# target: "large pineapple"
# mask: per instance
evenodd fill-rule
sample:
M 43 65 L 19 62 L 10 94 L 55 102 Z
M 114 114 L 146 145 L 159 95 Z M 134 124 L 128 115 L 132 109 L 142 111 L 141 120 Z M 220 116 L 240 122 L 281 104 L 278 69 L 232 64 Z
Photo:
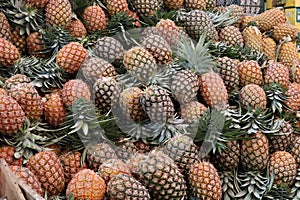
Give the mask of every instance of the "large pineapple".
M 173 20 L 169 19 L 160 19 L 160 20 L 156 25 L 154 30 L 153 28 L 154 33 L 164 38 L 169 44 L 172 48 L 175 44 L 176 46 L 177 41 L 179 38 L 180 37 L 179 32 L 179 28 L 175 23 Z
M 72 178 L 67 187 L 66 194 L 68 196 L 72 193 L 75 199 L 80 199 L 99 200 L 103 200 L 106 189 L 106 186 L 104 180 L 98 175 L 93 171 L 89 169 L 83 169 L 80 171 Z
M 274 28 L 273 36 L 275 40 L 280 41 L 286 37 L 290 36 L 290 37 L 293 41 L 298 36 L 299 30 L 295 25 L 284 23 L 280 24 L 277 24 Z
M 54 152 L 50 151 L 43 151 L 41 152 L 31 156 L 26 165 L 36 176 L 41 183 L 44 190 L 47 191 L 50 196 L 53 195 L 58 195 L 64 189 L 65 183 L 64 173 L 62 165 L 58 157 Z
M 30 4 L 35 7 L 41 9 L 39 8 L 44 8 L 47 4 L 49 0 L 25 0 L 25 2 Z
M 163 1 L 157 0 L 150 1 L 146 0 L 134 0 L 133 2 L 133 6 L 137 13 L 141 16 L 149 17 L 154 15 L 158 11 L 161 6 L 161 2 Z
M 66 30 L 69 31 L 70 34 L 73 35 L 74 38 L 78 38 L 85 37 L 87 35 L 87 31 L 84 25 L 80 19 L 76 19 L 72 18 L 69 24 L 67 25 Z
M 239 46 L 243 47 L 244 45 L 244 41 L 243 36 L 239 29 L 240 28 L 238 28 L 234 26 L 228 26 L 223 28 L 222 28 L 219 33 L 219 39 L 227 45 L 232 46 Z
M 46 12 L 46 22 L 51 25 L 54 26 L 67 26 L 71 20 L 72 10 L 69 0 L 49 0 L 49 2 L 47 3 L 45 8 Z
M 20 55 L 19 51 L 15 45 L 14 45 L 9 41 L 3 38 L 0 38 L 0 64 L 6 67 L 10 67 L 18 61 L 20 57 Z
M 165 0 L 164 3 L 167 8 L 171 10 L 177 10 L 181 8 L 184 2 L 184 0 Z
M 107 20 L 105 14 L 105 13 L 101 7 L 96 5 L 92 5 L 85 8 L 82 16 L 86 25 L 87 32 L 88 31 L 97 31 L 105 29 L 107 25 Z
M 0 11 L 0 26 L 2 27 L 0 33 L 0 38 L 6 39 L 6 40 L 10 41 L 11 37 L 11 28 L 9 23 L 4 13 Z
M 184 3 L 184 8 L 188 10 L 188 11 L 195 10 L 206 10 L 206 1 L 204 0 L 185 0 Z
M 5 145 L 1 145 L 0 148 L 0 159 L 4 159 L 8 165 L 17 166 L 21 166 L 23 162 L 23 158 L 22 157 L 20 158 L 16 158 L 14 155 L 16 151 L 16 149 L 12 146 Z
M 262 39 L 262 52 L 266 55 L 269 60 L 274 60 L 275 62 L 276 58 L 276 53 L 277 45 L 273 38 L 266 36 L 265 35 Z
M 122 12 L 126 13 L 129 12 L 128 4 L 126 0 L 107 0 L 106 3 L 106 7 L 108 11 L 108 12 L 111 16 L 114 15 L 118 14 L 118 13 Z
M 191 123 L 195 120 L 200 119 L 207 110 L 207 107 L 206 107 L 201 103 L 197 101 L 192 101 L 185 104 L 181 104 L 181 118 L 187 123 Z
M 295 83 L 291 83 L 288 85 L 288 89 L 285 94 L 288 95 L 288 99 L 285 101 L 286 105 L 290 107 L 291 109 L 295 111 L 299 110 L 300 106 L 300 84 Z
M 122 161 L 118 159 L 109 159 L 105 161 L 99 166 L 98 172 L 97 174 L 107 183 L 114 177 L 120 174 L 124 174 L 131 175 L 130 170 L 126 164 Z
M 256 62 L 258 61 L 249 60 L 251 61 L 245 60 L 241 62 L 240 62 L 237 68 L 238 70 L 239 78 L 241 87 L 242 86 L 244 86 L 248 84 L 254 84 L 261 85 L 263 80 L 262 71 L 260 65 Z
M 59 125 L 63 122 L 65 121 L 66 114 L 66 110 L 64 106 L 60 92 L 54 92 L 49 95 L 48 94 L 47 100 L 44 104 L 44 116 L 47 122 L 51 125 L 55 127 Z
M 288 86 L 290 81 L 289 79 L 289 75 L 290 73 L 288 67 L 287 67 L 280 63 L 275 62 L 271 62 L 266 69 L 264 75 L 264 81 L 266 85 L 268 85 L 272 83 L 276 83 L 280 84 L 284 87 L 286 87 Z
M 263 32 L 267 31 L 271 29 L 275 26 L 279 24 L 287 22 L 286 21 L 286 17 L 285 13 L 281 10 L 277 8 L 272 8 L 274 9 L 267 10 L 264 12 L 254 17 L 254 20 L 257 24 L 261 32 Z
M 285 42 L 279 46 L 280 50 L 279 48 L 278 61 L 280 62 L 286 66 L 290 68 L 293 66 L 298 64 L 298 59 L 299 59 L 297 47 L 295 42 Z
M 279 131 L 273 136 L 269 138 L 270 148 L 270 152 L 281 151 L 285 151 L 289 150 L 289 149 L 293 143 L 294 139 L 296 139 L 295 135 L 294 134 L 294 130 L 291 124 L 287 121 L 283 121 L 280 126 L 279 129 Z
M 248 26 L 242 32 L 245 45 L 245 46 L 253 49 L 257 51 L 262 51 L 262 35 L 261 31 L 256 27 L 258 26 Z
M 266 95 L 264 89 L 259 86 L 255 84 L 248 84 L 242 88 L 239 94 L 239 97 L 241 105 L 246 109 L 249 108 L 255 110 L 260 108 L 262 109 L 266 109 L 267 101 Z

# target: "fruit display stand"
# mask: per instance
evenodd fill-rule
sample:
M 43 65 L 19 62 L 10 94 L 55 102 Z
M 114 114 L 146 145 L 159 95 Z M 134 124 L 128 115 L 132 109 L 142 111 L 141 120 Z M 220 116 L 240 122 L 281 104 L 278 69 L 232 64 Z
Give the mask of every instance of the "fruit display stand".
M 0 159 L 0 199 L 3 200 L 44 200 L 44 198 L 43 198 L 33 190 L 26 184 L 23 182 L 12 173 L 4 159 Z

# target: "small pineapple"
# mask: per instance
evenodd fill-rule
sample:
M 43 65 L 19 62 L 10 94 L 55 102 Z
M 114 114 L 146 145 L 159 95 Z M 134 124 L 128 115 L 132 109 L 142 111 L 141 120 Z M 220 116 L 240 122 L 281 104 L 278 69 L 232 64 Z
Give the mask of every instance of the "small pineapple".
M 44 104 L 44 116 L 47 122 L 51 125 L 55 127 L 59 126 L 61 123 L 65 121 L 66 113 L 67 113 L 65 108 L 64 105 L 60 92 L 53 92 L 47 97 L 47 101 Z
M 293 41 L 298 36 L 299 30 L 295 25 L 284 23 L 280 24 L 278 24 L 274 26 L 274 29 L 273 36 L 276 41 L 280 41 L 282 40 L 286 37 L 290 36 L 290 37 Z
M 54 26 L 66 26 L 70 23 L 71 19 L 72 12 L 72 8 L 70 3 L 69 0 L 49 0 L 45 7 L 46 15 L 46 22 L 51 25 Z
M 268 60 L 272 60 L 275 61 L 276 59 L 276 53 L 277 45 L 273 38 L 267 36 L 263 36 L 262 41 L 262 52 L 267 56 Z
M 1 145 L 0 148 L 0 159 L 4 159 L 8 165 L 15 166 L 21 166 L 23 162 L 23 158 L 22 157 L 18 158 L 17 159 L 14 155 L 16 151 L 16 149 L 12 146 L 5 145 Z
M 288 67 L 280 63 L 275 62 L 271 62 L 266 69 L 264 75 L 264 81 L 266 85 L 270 85 L 272 83 L 276 83 L 280 84 L 284 87 L 286 87 L 288 86 L 290 81 L 289 79 L 289 75 L 290 73 Z
M 287 22 L 286 21 L 286 17 L 285 12 L 277 8 L 272 8 L 274 9 L 267 10 L 264 12 L 254 17 L 254 20 L 257 24 L 260 31 L 263 32 L 267 31 L 271 29 L 275 26 L 279 24 Z
M 0 33 L 0 38 L 7 39 L 5 40 L 10 41 L 11 39 L 11 28 L 8 20 L 7 19 L 7 18 L 4 13 L 0 11 L 0 26 L 2 27 Z
M 71 73 L 75 73 L 79 70 L 81 66 L 88 56 L 88 52 L 87 51 L 80 43 L 76 42 L 72 42 L 62 47 L 58 52 L 56 57 L 56 61 L 59 66 L 63 68 L 66 72 Z
M 121 12 L 127 13 L 128 12 L 129 12 L 128 4 L 126 0 L 107 0 L 106 3 L 106 7 L 110 16 L 115 15 Z
M 0 38 L 0 64 L 6 67 L 10 67 L 18 61 L 20 57 L 20 53 L 16 46 L 14 45 L 9 41 L 3 38 Z
M 206 107 L 201 103 L 197 101 L 191 101 L 191 102 L 184 104 L 181 105 L 181 118 L 187 123 L 192 123 L 194 120 L 199 119 L 200 119 L 207 110 L 207 107 Z
M 241 62 L 240 62 L 237 68 L 238 70 L 239 78 L 241 87 L 242 86 L 244 86 L 248 84 L 253 84 L 260 85 L 262 84 L 263 76 L 261 68 L 257 61 L 249 60 L 251 61 L 245 60 Z
M 105 161 L 99 166 L 98 172 L 97 174 L 107 183 L 114 177 L 120 174 L 124 174 L 131 175 L 130 170 L 126 164 L 120 160 L 118 159 L 109 159 Z
M 87 35 L 87 31 L 84 25 L 80 19 L 73 19 L 73 17 L 67 26 L 66 25 L 66 30 L 67 30 L 75 37 L 73 38 L 78 38 L 85 37 Z
M 295 42 L 284 42 L 280 47 L 278 57 L 278 61 L 285 65 L 286 66 L 290 68 L 293 66 L 298 64 L 298 59 L 299 59 L 297 47 Z
M 82 16 L 86 25 L 87 32 L 88 31 L 97 31 L 105 29 L 107 25 L 107 20 L 105 14 L 105 13 L 101 7 L 96 5 L 92 5 L 94 6 L 89 6 L 85 8 Z
M 49 193 L 49 196 L 54 195 L 58 195 L 63 190 L 65 185 L 65 181 L 63 167 L 58 157 L 54 152 L 50 151 L 43 151 L 36 154 L 31 157 L 30 158 L 26 164 L 26 167 L 35 174 L 35 175 L 41 183 L 42 184 L 42 188 Z
M 245 46 L 253 49 L 257 51 L 262 51 L 262 35 L 261 31 L 256 27 L 258 26 L 248 26 L 242 32 L 245 45 Z
M 68 196 L 72 193 L 75 199 L 80 199 L 99 200 L 103 200 L 105 195 L 106 187 L 105 181 L 98 175 L 93 171 L 89 169 L 83 169 L 80 171 L 72 178 L 67 187 L 66 194 Z
M 244 45 L 244 41 L 243 36 L 239 29 L 240 28 L 238 28 L 234 26 L 229 26 L 222 28 L 219 33 L 219 39 L 227 45 L 235 47 L 235 46 L 239 46 L 243 47 Z
M 240 92 L 239 97 L 241 104 L 246 110 L 248 107 L 255 110 L 259 108 L 264 109 L 262 110 L 266 109 L 267 101 L 266 95 L 264 89 L 259 86 L 255 84 L 248 84 L 242 88 Z

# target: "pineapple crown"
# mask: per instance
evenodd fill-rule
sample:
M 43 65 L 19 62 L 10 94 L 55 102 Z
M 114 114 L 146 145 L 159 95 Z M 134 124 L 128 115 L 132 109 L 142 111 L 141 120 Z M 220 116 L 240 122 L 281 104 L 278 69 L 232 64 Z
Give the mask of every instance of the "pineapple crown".
M 217 13 L 211 12 L 207 12 L 207 14 L 211 19 L 215 27 L 218 28 L 229 26 L 234 24 L 239 20 L 238 17 L 234 16 L 231 16 L 232 11 L 233 13 L 233 8 L 231 8 L 226 11 L 227 12 L 215 12 Z

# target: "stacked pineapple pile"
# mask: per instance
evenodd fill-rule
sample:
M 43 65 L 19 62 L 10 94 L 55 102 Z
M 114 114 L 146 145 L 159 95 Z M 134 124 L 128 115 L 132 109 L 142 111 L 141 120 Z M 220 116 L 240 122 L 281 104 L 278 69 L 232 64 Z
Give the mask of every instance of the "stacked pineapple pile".
M 300 199 L 300 138 L 299 134 L 300 88 L 300 63 L 296 46 L 299 30 L 293 25 L 287 23 L 285 15 L 282 10 L 272 9 L 255 16 L 245 15 L 243 7 L 236 5 L 216 6 L 216 0 L 104 0 L 0 0 L 0 114 L 0 155 L 11 167 L 13 173 L 28 184 L 39 194 L 48 199 L 191 199 L 219 200 L 224 199 Z

